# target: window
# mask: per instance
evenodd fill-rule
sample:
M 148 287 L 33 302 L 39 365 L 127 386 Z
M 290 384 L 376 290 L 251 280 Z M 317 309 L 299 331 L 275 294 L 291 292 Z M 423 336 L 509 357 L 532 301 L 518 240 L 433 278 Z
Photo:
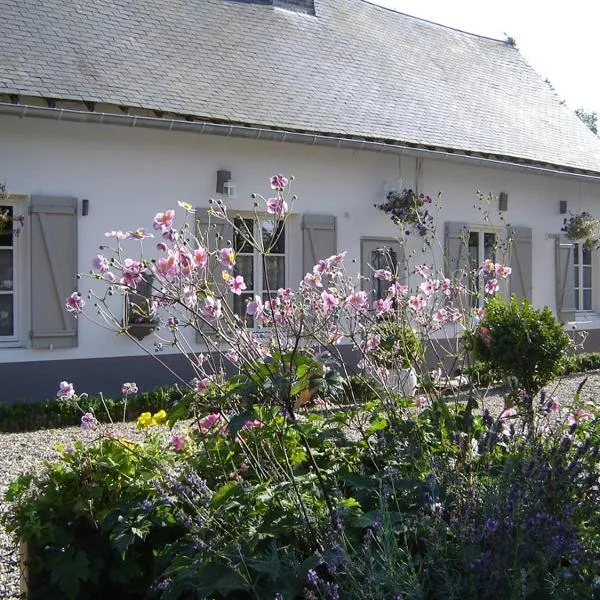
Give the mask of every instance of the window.
M 592 251 L 586 244 L 576 243 L 573 249 L 574 273 L 574 301 L 575 309 L 579 311 L 592 311 Z
M 0 212 L 4 217 L 1 222 L 0 229 L 0 341 L 7 341 L 16 339 L 16 296 L 14 275 L 16 271 L 16 238 L 13 227 L 19 225 L 13 223 L 15 207 L 11 205 L 0 205 Z
M 367 279 L 363 279 L 365 291 L 373 290 L 373 300 L 384 298 L 391 283 L 373 276 L 374 271 L 382 269 L 396 273 L 399 267 L 404 269 L 403 260 L 403 256 L 400 246 L 395 240 L 385 239 L 363 239 L 361 242 L 361 274 Z
M 496 262 L 496 258 L 498 241 L 498 237 L 495 232 L 487 231 L 480 231 L 470 230 L 468 236 L 468 249 L 469 269 L 471 273 L 479 268 L 487 259 Z M 483 299 L 483 291 L 482 287 L 485 283 L 485 279 L 478 277 L 470 277 L 470 290 L 472 293 L 472 306 L 479 306 Z
M 247 288 L 240 296 L 234 295 L 233 302 L 233 311 L 240 316 L 246 318 L 248 325 L 252 327 L 252 318 L 246 315 L 246 303 L 257 295 L 264 301 L 276 295 L 279 288 L 286 287 L 286 234 L 285 225 L 280 221 L 265 219 L 256 220 L 249 218 L 237 218 L 235 222 L 236 230 L 234 237 L 234 249 L 236 253 L 236 264 L 234 270 L 234 276 L 240 275 L 244 277 Z M 252 236 L 261 246 L 271 251 L 264 257 L 250 245 L 243 237 Z M 238 231 L 246 232 L 246 236 L 240 235 Z

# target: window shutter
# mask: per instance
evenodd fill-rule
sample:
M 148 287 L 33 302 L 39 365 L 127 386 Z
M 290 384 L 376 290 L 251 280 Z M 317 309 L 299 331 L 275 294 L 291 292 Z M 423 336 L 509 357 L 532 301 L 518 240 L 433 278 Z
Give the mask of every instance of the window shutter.
M 336 254 L 337 250 L 336 229 L 336 216 L 330 215 L 304 214 L 302 223 L 303 241 L 303 273 L 312 272 L 313 266 L 320 260 Z
M 77 289 L 77 199 L 72 197 L 32 196 L 30 209 L 31 223 L 31 328 L 30 335 L 32 348 L 68 348 L 77 346 L 77 320 L 65 310 L 66 297 Z
M 466 223 L 452 222 L 445 222 L 445 277 L 453 279 L 457 278 L 460 272 L 468 272 L 469 266 L 469 260 L 467 248 L 468 236 L 468 226 Z
M 218 249 L 226 246 L 229 241 L 233 242 L 233 228 L 223 220 L 213 217 L 209 217 L 206 207 L 201 207 L 196 209 L 196 235 L 206 244 L 208 252 L 213 252 Z M 221 266 L 215 258 L 211 256 L 206 268 L 209 275 L 208 279 L 218 284 L 222 281 L 221 274 Z M 196 340 L 199 344 L 204 341 L 205 337 L 214 331 L 213 327 L 200 320 L 199 329 L 196 333 Z M 212 288 L 217 297 L 226 298 L 230 308 L 232 307 L 231 294 L 227 294 L 227 287 L 224 281 L 222 285 L 218 285 L 217 289 Z M 198 310 L 201 309 L 203 300 L 201 299 Z
M 516 294 L 519 299 L 527 298 L 530 303 L 532 299 L 532 232 L 531 228 L 525 227 L 510 227 L 508 233 L 510 241 L 510 246 L 509 253 L 512 272 L 510 279 L 510 290 L 511 294 Z
M 556 258 L 555 262 L 556 268 L 557 313 L 558 319 L 562 322 L 566 322 L 575 320 L 576 313 L 574 291 L 574 257 L 575 243 L 563 236 L 559 236 L 556 241 Z

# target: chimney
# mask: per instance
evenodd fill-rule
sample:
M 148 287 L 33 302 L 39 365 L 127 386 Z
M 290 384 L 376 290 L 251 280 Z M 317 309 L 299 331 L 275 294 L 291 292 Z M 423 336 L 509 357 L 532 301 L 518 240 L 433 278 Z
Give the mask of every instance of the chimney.
M 277 7 L 292 11 L 306 13 L 306 14 L 315 15 L 314 0 L 271 0 L 269 3 L 276 7 Z
M 234 1 L 249 4 L 254 4 L 272 6 L 290 11 L 312 15 L 315 15 L 314 0 L 232 0 Z

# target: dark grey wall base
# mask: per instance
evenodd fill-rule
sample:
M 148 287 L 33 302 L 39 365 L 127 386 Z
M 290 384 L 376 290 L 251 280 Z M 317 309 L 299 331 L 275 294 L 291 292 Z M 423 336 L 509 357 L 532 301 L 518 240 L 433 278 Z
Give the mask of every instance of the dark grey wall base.
M 25 400 L 42 400 L 54 398 L 60 381 L 65 380 L 73 382 L 77 393 L 97 394 L 101 392 L 112 398 L 120 397 L 121 384 L 125 382 L 136 382 L 141 392 L 165 385 L 172 385 L 179 380 L 152 356 L 136 356 L 134 357 L 119 357 L 13 363 L 0 364 L 0 379 L 2 386 L 0 393 L 0 402 L 13 403 Z M 186 381 L 190 381 L 193 374 L 187 358 L 179 355 L 160 355 L 160 359 L 178 375 Z M 583 352 L 600 352 L 600 330 L 591 330 L 588 335 Z M 448 349 L 441 351 L 438 356 L 443 357 L 447 371 L 451 373 L 460 363 L 448 357 Z M 340 348 L 348 365 L 355 364 L 356 359 L 349 347 Z M 432 369 L 435 365 L 436 360 L 432 353 L 428 353 L 427 361 Z M 454 340 L 448 340 L 448 347 L 455 347 Z
M 73 383 L 77 394 L 86 393 L 93 395 L 102 392 L 108 397 L 117 398 L 121 396 L 121 387 L 123 382 L 137 382 L 140 392 L 148 391 L 159 386 L 173 384 L 178 380 L 152 356 L 137 356 L 135 357 L 120 357 L 11 363 L 0 364 L 0 379 L 3 383 L 0 393 L 0 402 L 13 403 L 25 400 L 42 400 L 54 398 L 58 389 L 59 382 L 65 380 Z M 160 359 L 185 380 L 189 381 L 193 376 L 189 363 L 185 357 L 178 355 L 161 355 Z

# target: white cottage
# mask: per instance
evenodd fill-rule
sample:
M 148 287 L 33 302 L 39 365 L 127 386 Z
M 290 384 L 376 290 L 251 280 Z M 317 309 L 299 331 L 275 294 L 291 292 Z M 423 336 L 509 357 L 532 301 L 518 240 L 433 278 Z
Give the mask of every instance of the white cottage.
M 295 174 L 298 212 L 291 217 L 274 269 L 281 283 L 295 284 L 318 255 L 343 250 L 364 265 L 374 247 L 392 242 L 396 232 L 389 218 L 374 207 L 396 181 L 431 195 L 443 192 L 444 208 L 439 218 L 447 260 L 457 261 L 459 232 L 469 231 L 471 251 L 483 257 L 487 240 L 505 235 L 505 228 L 486 225 L 473 205 L 477 189 L 502 199 L 502 214 L 515 232 L 513 292 L 530 297 L 536 306 L 549 305 L 566 321 L 591 330 L 590 349 L 599 345 L 593 331 L 600 322 L 600 274 L 597 255 L 559 237 L 565 211 L 600 213 L 600 143 L 508 43 L 463 32 L 375 6 L 364 0 L 106 0 L 4 0 L 0 22 L 0 174 L 12 195 L 4 206 L 27 220 L 20 236 L 0 235 L 0 371 L 3 400 L 52 397 L 61 378 L 74 381 L 79 391 L 117 393 L 123 381 L 137 381 L 142 389 L 170 381 L 168 372 L 159 370 L 133 343 L 85 320 L 76 323 L 63 309 L 65 296 L 77 287 L 76 272 L 88 270 L 106 230 L 148 226 L 154 214 L 183 200 L 204 208 L 219 188 L 232 210 L 251 208 L 250 193 L 265 191 L 270 173 Z M 259 292 L 263 281 L 257 268 L 251 285 Z

